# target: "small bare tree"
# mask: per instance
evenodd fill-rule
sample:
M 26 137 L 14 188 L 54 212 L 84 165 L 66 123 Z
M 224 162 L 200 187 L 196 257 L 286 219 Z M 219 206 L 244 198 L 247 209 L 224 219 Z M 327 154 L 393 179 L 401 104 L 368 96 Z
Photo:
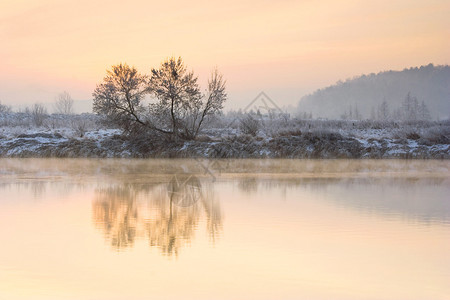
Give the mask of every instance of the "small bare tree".
M 80 138 L 84 137 L 85 134 L 87 130 L 87 125 L 88 127 L 87 121 L 85 120 L 81 117 L 82 118 L 73 119 L 71 122 L 71 127 Z
M 418 109 L 418 114 L 419 120 L 426 121 L 430 121 L 431 119 L 431 115 L 428 108 L 425 103 L 426 102 L 422 101 Z
M 39 127 L 43 125 L 45 118 L 46 120 L 47 114 L 47 110 L 42 104 L 36 103 L 31 107 L 31 110 L 26 109 L 30 114 L 34 125 Z
M 10 106 L 4 105 L 3 105 L 0 100 L 0 113 L 10 113 L 12 110 Z
M 386 100 L 382 100 L 384 101 L 378 106 L 378 120 L 385 121 L 386 121 L 391 118 L 390 117 L 389 106 Z
M 402 103 L 402 108 L 401 106 L 403 119 L 405 121 L 415 121 L 418 119 L 419 103 L 417 97 L 413 96 L 408 92 L 408 93 L 403 102 Z
M 73 107 L 74 101 L 68 92 L 64 91 L 64 92 L 59 94 L 56 99 L 56 101 L 54 105 L 55 112 L 59 114 L 69 115 L 73 114 Z

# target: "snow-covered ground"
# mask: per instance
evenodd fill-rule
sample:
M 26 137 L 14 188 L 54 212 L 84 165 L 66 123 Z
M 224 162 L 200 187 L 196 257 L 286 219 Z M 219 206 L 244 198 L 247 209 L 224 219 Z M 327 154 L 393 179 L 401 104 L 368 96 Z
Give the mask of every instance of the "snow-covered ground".
M 230 158 L 411 158 L 431 158 L 450 159 L 450 122 L 435 122 L 412 124 L 399 124 L 395 123 L 383 124 L 364 121 L 329 121 L 309 120 L 262 121 L 256 135 L 242 134 L 238 121 L 229 126 L 229 120 L 223 119 L 217 120 L 209 125 L 195 141 L 176 141 L 155 135 L 150 135 L 134 138 L 122 134 L 121 130 L 108 128 L 101 124 L 98 117 L 89 114 L 70 116 L 50 115 L 41 127 L 35 127 L 26 115 L 14 114 L 0 115 L 0 157 L 181 157 Z

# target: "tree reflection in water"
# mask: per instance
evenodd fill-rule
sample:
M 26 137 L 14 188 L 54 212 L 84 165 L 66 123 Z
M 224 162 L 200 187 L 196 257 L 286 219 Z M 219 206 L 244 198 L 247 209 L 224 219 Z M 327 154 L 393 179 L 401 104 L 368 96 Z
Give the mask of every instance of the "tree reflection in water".
M 96 198 L 93 204 L 94 221 L 103 228 L 106 237 L 111 240 L 111 244 L 118 249 L 125 248 L 134 244 L 138 225 L 138 212 L 136 200 L 136 192 L 129 186 L 123 187 L 110 187 L 99 190 Z
M 113 186 L 97 190 L 96 197 L 93 202 L 93 216 L 95 224 L 104 232 L 105 237 L 115 249 L 120 250 L 133 246 L 136 238 L 147 238 L 150 246 L 159 248 L 163 254 L 170 256 L 178 254 L 180 249 L 191 242 L 201 218 L 205 218 L 206 229 L 213 244 L 222 231 L 222 217 L 219 204 L 215 199 L 211 184 L 203 182 L 193 174 L 177 174 L 167 183 L 144 184 L 140 183 L 130 183 Z

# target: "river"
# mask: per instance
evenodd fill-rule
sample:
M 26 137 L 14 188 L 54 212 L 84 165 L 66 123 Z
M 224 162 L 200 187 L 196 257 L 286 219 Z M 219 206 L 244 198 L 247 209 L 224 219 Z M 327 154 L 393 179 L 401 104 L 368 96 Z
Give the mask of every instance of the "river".
M 450 299 L 450 162 L 437 160 L 191 160 L 37 159 L 0 159 L 0 299 L 439 299 Z

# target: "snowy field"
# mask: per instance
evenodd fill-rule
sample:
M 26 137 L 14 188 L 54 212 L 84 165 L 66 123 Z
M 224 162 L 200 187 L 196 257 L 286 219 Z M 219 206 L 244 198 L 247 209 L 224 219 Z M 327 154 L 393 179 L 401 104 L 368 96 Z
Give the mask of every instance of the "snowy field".
M 0 113 L 0 157 L 116 157 L 120 158 L 173 157 L 236 158 L 427 158 L 450 159 L 450 121 L 405 123 L 364 121 L 343 121 L 288 119 L 259 119 L 252 131 L 245 127 L 244 120 L 227 117 L 220 117 L 210 121 L 196 140 L 189 141 L 175 140 L 160 135 L 152 134 L 133 136 L 122 134 L 121 130 L 105 126 L 99 117 L 93 114 L 71 115 L 49 115 L 38 125 L 28 113 Z

